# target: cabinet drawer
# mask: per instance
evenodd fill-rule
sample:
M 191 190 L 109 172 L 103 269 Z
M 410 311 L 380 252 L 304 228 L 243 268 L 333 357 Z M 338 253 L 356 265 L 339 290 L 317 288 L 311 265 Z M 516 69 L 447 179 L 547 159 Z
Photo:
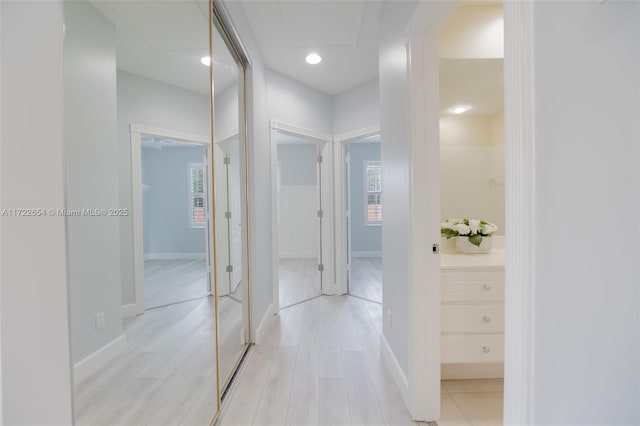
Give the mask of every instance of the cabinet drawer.
M 444 305 L 441 310 L 442 316 L 442 333 L 469 333 L 486 334 L 495 333 L 502 334 L 504 331 L 504 312 L 503 305 Z
M 443 272 L 441 276 L 442 284 L 442 302 L 448 302 L 481 301 L 504 301 L 504 272 Z
M 468 336 L 463 335 L 459 336 L 442 336 L 441 347 L 441 363 L 498 363 L 503 362 L 504 356 L 504 339 L 502 335 L 472 335 Z

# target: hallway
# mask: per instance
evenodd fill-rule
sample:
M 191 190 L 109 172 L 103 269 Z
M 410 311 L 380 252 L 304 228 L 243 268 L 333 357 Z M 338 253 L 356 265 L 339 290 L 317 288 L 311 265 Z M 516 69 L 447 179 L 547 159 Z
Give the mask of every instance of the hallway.
M 283 310 L 274 318 L 262 344 L 253 347 L 243 365 L 222 411 L 218 424 L 226 426 L 271 425 L 404 425 L 427 424 L 413 422 L 395 385 L 380 356 L 380 337 L 382 322 L 382 305 L 347 296 L 325 296 Z M 442 386 L 442 419 L 438 422 L 441 426 L 502 425 L 502 380 L 477 381 L 445 381 Z

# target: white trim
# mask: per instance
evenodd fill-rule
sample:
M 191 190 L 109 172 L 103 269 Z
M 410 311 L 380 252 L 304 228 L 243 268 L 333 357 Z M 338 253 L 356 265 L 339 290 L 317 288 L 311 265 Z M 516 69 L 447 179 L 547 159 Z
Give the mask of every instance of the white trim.
M 144 260 L 206 260 L 206 253 L 146 253 L 144 256 Z
M 384 335 L 380 335 L 380 346 L 382 359 L 387 369 L 391 374 L 406 406 L 409 406 L 409 382 L 398 361 L 388 343 Z M 438 399 L 440 396 L 438 392 Z
M 254 333 L 254 342 L 256 345 L 260 345 L 264 343 L 265 336 L 268 329 L 274 316 L 274 311 L 273 313 L 274 305 L 270 304 L 265 313 Z
M 215 137 L 215 143 L 218 144 L 223 144 L 233 139 L 234 138 L 239 137 L 239 133 L 238 129 L 235 129 L 234 131 L 224 136 L 220 137 Z
M 322 209 L 325 213 L 322 224 L 321 247 L 324 270 L 322 277 L 322 293 L 331 295 L 338 294 L 334 271 L 335 256 L 334 243 L 334 225 L 333 214 L 328 214 L 334 211 L 334 190 L 333 151 L 332 136 L 317 132 L 274 120 L 270 120 L 270 160 L 271 178 L 270 183 L 271 187 L 272 237 L 272 271 L 273 313 L 277 314 L 279 310 L 279 275 L 278 266 L 280 257 L 278 236 L 279 232 L 278 217 L 278 183 L 277 134 L 282 133 L 311 139 L 315 144 L 319 145 L 319 151 L 323 159 L 321 167 L 322 173 L 318 188 L 319 192 L 318 203 L 322 205 Z M 311 257 L 317 257 L 316 253 Z
M 133 304 L 122 305 L 122 318 L 128 318 L 135 317 L 137 314 L 138 316 L 137 307 L 135 303 Z
M 317 253 L 313 252 L 301 253 L 303 252 L 283 252 L 278 255 L 279 259 L 317 259 Z
M 334 135 L 333 139 L 335 143 L 353 142 L 354 139 L 358 139 L 376 135 L 380 135 L 381 131 L 380 124 L 376 125 L 370 126 L 356 130 L 346 132 L 336 135 Z
M 352 257 L 360 258 L 375 257 L 382 257 L 382 251 L 352 251 L 352 254 L 351 252 Z
M 424 34 L 418 33 L 411 36 L 407 43 L 407 48 L 410 103 L 410 176 L 409 237 L 408 350 L 409 402 L 408 407 L 415 421 L 436 421 L 440 415 L 440 358 L 441 332 L 440 255 L 431 253 L 431 243 L 440 243 L 440 167 L 438 71 L 439 67 L 437 34 Z M 435 78 L 424 78 L 426 74 Z M 424 201 L 428 193 L 428 202 Z
M 126 336 L 123 334 L 102 347 L 75 364 L 73 370 L 73 375 L 74 385 L 76 385 L 87 378 L 92 374 L 98 371 L 110 361 L 118 356 L 125 350 L 127 343 Z
M 524 1 L 504 2 L 505 48 L 504 73 L 505 83 L 505 192 L 506 216 L 505 317 L 504 425 L 534 424 L 532 415 L 534 374 L 533 363 L 534 333 L 534 307 L 535 217 L 535 150 L 533 50 L 533 3 Z
M 195 144 L 204 145 L 208 148 L 211 144 L 211 138 L 207 136 L 194 134 L 131 123 L 130 127 L 132 186 L 132 216 L 133 238 L 134 273 L 136 315 L 144 313 L 144 261 L 146 257 L 143 251 L 143 230 L 142 197 L 143 188 L 142 175 L 141 135 L 152 135 Z M 210 188 L 211 173 L 209 173 L 207 187 Z
M 301 136 L 312 139 L 318 142 L 328 142 L 332 141 L 332 136 L 327 134 L 319 133 L 312 130 L 307 129 L 303 128 L 290 124 L 281 122 L 274 120 L 270 120 L 270 128 L 277 131 L 295 136 Z

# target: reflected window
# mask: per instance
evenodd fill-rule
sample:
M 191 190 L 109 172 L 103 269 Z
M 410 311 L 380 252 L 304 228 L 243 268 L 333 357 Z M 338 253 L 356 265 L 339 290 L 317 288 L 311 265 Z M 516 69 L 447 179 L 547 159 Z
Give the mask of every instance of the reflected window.
M 205 227 L 204 180 L 204 165 L 200 163 L 192 163 L 189 165 L 190 187 L 190 199 L 191 225 L 193 227 Z

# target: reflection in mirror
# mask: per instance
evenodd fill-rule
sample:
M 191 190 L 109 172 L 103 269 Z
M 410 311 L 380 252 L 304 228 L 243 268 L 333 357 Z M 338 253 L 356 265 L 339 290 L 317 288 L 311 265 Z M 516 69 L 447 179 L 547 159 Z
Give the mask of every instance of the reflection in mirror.
M 219 320 L 218 342 L 219 346 L 220 381 L 222 390 L 226 387 L 247 346 L 249 340 L 247 251 L 246 202 L 245 190 L 246 186 L 245 143 L 242 120 L 244 120 L 244 75 L 243 68 L 235 53 L 230 47 L 226 35 L 215 22 L 212 41 L 214 56 L 212 63 L 214 86 L 214 159 L 216 250 L 216 274 Z
M 210 82 L 209 68 L 200 61 L 209 54 L 209 8 L 207 1 L 124 1 L 116 2 L 76 0 L 65 2 L 65 107 L 68 249 L 75 420 L 76 425 L 149 424 L 160 425 L 209 424 L 218 411 L 215 299 L 211 296 L 212 230 L 209 208 L 211 139 Z M 88 215 L 81 209 L 107 209 L 98 216 Z
M 442 219 L 453 218 L 480 218 L 496 224 L 499 228 L 495 236 L 503 236 L 505 228 L 504 153 L 504 133 L 503 59 L 468 59 L 439 59 L 440 88 L 440 150 L 441 172 L 441 209 Z

